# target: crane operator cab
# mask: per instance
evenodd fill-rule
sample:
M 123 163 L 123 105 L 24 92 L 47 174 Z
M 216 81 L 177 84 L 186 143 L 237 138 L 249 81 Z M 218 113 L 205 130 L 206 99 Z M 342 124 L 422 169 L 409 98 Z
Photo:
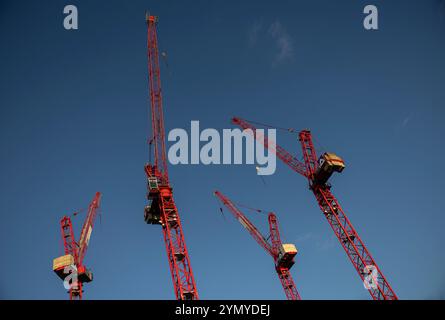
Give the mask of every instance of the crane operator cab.
M 91 271 L 84 266 L 76 266 L 74 259 L 74 257 L 70 254 L 64 255 L 54 259 L 53 262 L 53 270 L 63 281 L 72 271 L 77 270 L 78 281 L 82 283 L 87 283 L 93 281 L 93 275 Z
M 294 258 L 298 251 L 294 244 L 282 244 L 279 251 L 277 261 L 277 266 L 280 267 L 290 269 L 294 263 Z
M 333 153 L 325 153 L 321 155 L 318 161 L 318 166 L 314 174 L 313 181 L 313 185 L 324 185 L 329 179 L 334 172 L 342 172 L 345 167 L 344 160 Z
M 148 177 L 148 196 L 147 194 L 148 203 L 144 209 L 144 219 L 147 224 L 161 224 L 159 205 L 159 188 L 158 179 L 155 177 Z
M 64 255 L 57 258 L 53 259 L 53 270 L 63 281 L 67 275 L 67 273 L 65 273 L 65 268 L 69 266 L 73 266 L 75 265 L 74 261 L 74 257 L 72 255 L 68 254 L 69 255 Z

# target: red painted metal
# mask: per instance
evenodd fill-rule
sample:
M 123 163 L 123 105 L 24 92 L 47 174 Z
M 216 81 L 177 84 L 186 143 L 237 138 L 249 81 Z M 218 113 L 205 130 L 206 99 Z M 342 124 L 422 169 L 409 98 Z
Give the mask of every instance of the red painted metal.
M 89 244 L 89 240 L 94 224 L 97 214 L 100 203 L 101 194 L 98 191 L 89 206 L 87 216 L 83 226 L 81 232 L 79 243 L 78 263 L 80 267 L 83 265 L 83 261 Z
M 234 216 L 252 236 L 260 246 L 268 252 L 274 259 L 276 271 L 288 300 L 299 300 L 301 299 L 293 279 L 289 271 L 289 267 L 280 265 L 278 262 L 279 255 L 282 244 L 279 231 L 277 219 L 274 213 L 270 212 L 268 216 L 271 243 L 263 236 L 253 224 L 236 206 L 233 202 L 219 191 L 215 191 L 215 194 L 229 210 Z M 293 262 L 292 260 L 291 267 Z
M 73 255 L 74 263 L 77 270 L 78 276 L 88 271 L 84 265 L 83 262 L 88 246 L 89 240 L 100 203 L 101 194 L 98 191 L 89 206 L 87 215 L 83 225 L 79 243 L 76 242 L 73 230 L 72 222 L 70 217 L 64 216 L 61 220 L 61 231 L 64 247 L 65 255 Z M 83 291 L 83 284 L 82 277 L 78 277 L 76 282 L 72 283 L 69 292 L 70 300 L 82 299 Z
M 325 216 L 339 241 L 359 275 L 362 281 L 369 281 L 368 290 L 374 300 L 398 300 L 397 296 L 383 274 L 343 210 L 338 201 L 331 192 L 329 184 L 319 185 L 312 183 L 315 172 L 318 166 L 316 151 L 313 145 L 311 133 L 307 130 L 302 130 L 299 135 L 309 181 L 310 187 L 313 192 L 321 210 Z M 372 270 L 376 270 L 376 274 L 372 275 Z
M 274 254 L 274 258 L 276 267 L 276 271 L 277 273 L 288 300 L 302 300 L 297 290 L 296 286 L 292 277 L 289 271 L 289 267 L 286 267 L 278 264 L 278 258 L 280 249 L 282 245 L 277 219 L 275 213 L 269 213 L 268 220 L 269 221 L 270 237 Z
M 305 165 L 280 146 L 270 141 L 263 135 L 258 131 L 256 129 L 253 125 L 246 121 L 240 118 L 232 118 L 232 123 L 233 123 L 239 126 L 243 129 L 251 129 L 254 137 L 268 149 L 276 153 L 277 157 L 280 159 L 293 170 L 305 176 L 306 176 L 306 170 Z
M 147 25 L 147 40 L 149 87 L 151 110 L 151 119 L 153 134 L 151 140 L 154 147 L 154 165 L 157 169 L 162 174 L 164 179 L 168 182 L 168 170 L 166 157 L 165 136 L 164 122 L 162 102 L 162 95 L 159 60 L 159 55 L 156 26 L 158 21 L 158 16 L 147 15 L 146 19 Z
M 69 216 L 64 216 L 61 220 L 61 229 L 62 237 L 64 245 L 65 255 L 69 255 L 73 256 L 75 264 L 77 264 L 78 258 L 78 248 L 76 243 L 71 220 Z M 70 300 L 82 299 L 82 283 L 79 281 L 71 284 L 71 286 L 68 292 Z
M 163 116 L 162 99 L 157 34 L 156 28 L 158 20 L 156 16 L 150 15 L 146 15 L 147 29 L 147 46 L 149 85 L 151 112 L 151 120 L 153 137 L 150 143 L 154 144 L 154 163 L 145 165 L 145 170 L 148 181 L 148 199 L 150 202 L 146 208 L 145 219 L 147 223 L 158 224 L 162 226 L 163 233 L 173 284 L 176 299 L 181 300 L 195 300 L 199 299 L 197 290 L 184 237 L 179 214 L 173 198 L 172 189 L 169 182 L 166 154 L 164 120 Z
M 337 200 L 331 192 L 329 184 L 317 185 L 313 183 L 314 174 L 318 166 L 317 156 L 313 144 L 311 134 L 309 130 L 304 130 L 299 133 L 299 138 L 303 153 L 304 163 L 302 163 L 278 145 L 274 146 L 265 138 L 261 136 L 255 135 L 256 129 L 252 124 L 245 120 L 238 118 L 233 118 L 231 122 L 245 129 L 251 129 L 257 140 L 270 150 L 276 152 L 278 158 L 279 158 L 296 172 L 304 176 L 308 179 L 310 187 L 315 196 L 321 210 L 324 214 L 339 241 L 359 275 L 362 281 L 367 280 L 368 286 L 368 290 L 374 300 L 397 300 L 397 296 L 383 274 L 349 220 Z M 373 269 L 377 272 L 372 273 Z

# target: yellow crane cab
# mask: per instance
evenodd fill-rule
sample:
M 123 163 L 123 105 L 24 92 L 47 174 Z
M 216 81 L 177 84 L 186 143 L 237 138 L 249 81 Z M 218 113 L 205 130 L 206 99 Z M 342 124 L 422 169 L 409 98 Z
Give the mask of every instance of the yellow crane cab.
M 329 179 L 334 172 L 342 172 L 345 166 L 343 159 L 333 153 L 325 153 L 321 155 L 318 161 L 318 167 L 314 174 L 313 181 L 314 185 L 324 185 Z
M 65 268 L 69 266 L 75 266 L 74 257 L 70 254 L 64 255 L 57 258 L 53 259 L 53 270 L 63 281 L 67 275 L 71 273 L 70 271 L 65 272 Z M 86 282 L 91 282 L 93 279 L 93 275 L 91 271 L 84 266 L 77 266 L 77 276 L 79 281 L 83 283 Z
M 53 259 L 53 270 L 63 281 L 67 275 L 64 271 L 66 266 L 70 266 L 75 264 L 73 255 L 67 254 L 69 255 L 64 255 Z
M 283 244 L 281 245 L 277 260 L 277 266 L 290 269 L 294 263 L 294 258 L 298 251 L 294 244 Z

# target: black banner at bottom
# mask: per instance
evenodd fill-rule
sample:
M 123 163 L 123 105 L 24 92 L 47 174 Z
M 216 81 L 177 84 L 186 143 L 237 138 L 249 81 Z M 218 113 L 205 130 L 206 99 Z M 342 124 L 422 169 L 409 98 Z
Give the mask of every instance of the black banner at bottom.
M 336 301 L 312 300 L 303 301 L 239 300 L 211 300 L 189 301 L 168 301 L 160 300 L 140 301 L 118 300 L 50 301 L 46 300 L 36 301 L 19 301 L 3 300 L 0 304 L 3 312 L 11 311 L 16 316 L 22 312 L 30 313 L 34 316 L 40 313 L 44 316 L 58 315 L 64 319 L 72 317 L 77 318 L 96 313 L 101 315 L 126 320 L 137 315 L 146 319 L 271 319 L 291 319 L 307 314 L 312 317 L 323 316 L 331 316 L 345 314 L 345 310 L 353 310 L 363 315 L 388 315 L 393 313 L 408 312 L 426 310 L 433 312 L 435 308 L 443 310 L 445 300 L 437 301 L 348 301 L 340 300 Z

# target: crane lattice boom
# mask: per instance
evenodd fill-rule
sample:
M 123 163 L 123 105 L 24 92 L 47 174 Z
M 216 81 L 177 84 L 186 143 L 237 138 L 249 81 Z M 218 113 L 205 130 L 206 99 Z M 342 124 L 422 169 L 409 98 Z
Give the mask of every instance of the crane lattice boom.
M 89 206 L 87 215 L 86 219 L 82 228 L 81 234 L 79 242 L 79 248 L 78 261 L 79 265 L 82 265 L 87 249 L 93 228 L 95 220 L 98 210 L 100 203 L 101 193 L 97 192 L 94 198 Z
M 308 174 L 308 181 L 321 210 L 325 216 L 340 243 L 347 254 L 354 267 L 363 281 L 368 281 L 368 290 L 374 300 L 396 300 L 397 296 L 393 290 L 356 231 L 337 200 L 330 190 L 330 185 L 326 183 L 322 184 L 314 182 L 320 166 L 312 140 L 311 132 L 307 130 L 300 131 L 299 137 Z
M 320 208 L 330 225 L 339 241 L 358 273 L 361 279 L 367 283 L 367 288 L 373 299 L 380 300 L 393 300 L 398 299 L 395 293 L 349 220 L 340 205 L 338 201 L 331 192 L 327 180 L 334 171 L 341 171 L 344 166 L 339 158 L 332 154 L 325 154 L 321 165 L 317 158 L 310 131 L 304 130 L 299 133 L 299 138 L 303 152 L 304 164 L 299 161 L 284 149 L 277 145 L 271 145 L 266 137 L 256 137 L 257 140 L 270 150 L 276 153 L 279 158 L 293 170 L 307 178 L 311 189 L 315 196 Z M 244 129 L 251 129 L 254 133 L 256 128 L 247 121 L 239 118 L 233 118 L 232 122 Z M 332 166 L 338 170 L 329 169 L 330 161 L 332 161 Z
M 64 246 L 65 255 L 54 259 L 53 266 L 53 270 L 63 281 L 67 275 L 65 267 L 75 267 L 77 271 L 77 282 L 74 277 L 69 290 L 69 294 L 70 300 L 78 299 L 81 300 L 83 293 L 83 282 L 90 282 L 93 280 L 91 271 L 86 268 L 83 263 L 87 250 L 100 202 L 101 195 L 98 191 L 89 206 L 87 215 L 84 222 L 81 232 L 80 241 L 77 243 L 75 239 L 71 218 L 69 216 L 65 216 L 60 220 L 62 238 Z
M 252 236 L 260 246 L 268 252 L 274 259 L 276 271 L 288 300 L 299 300 L 301 299 L 289 270 L 294 263 L 294 256 L 297 254 L 295 246 L 289 244 L 285 245 L 282 244 L 279 231 L 277 219 L 274 213 L 270 212 L 268 216 L 271 243 L 266 239 L 250 221 L 236 206 L 233 202 L 219 191 L 215 191 L 215 194 L 229 210 L 234 216 Z M 287 248 L 291 248 L 292 250 L 287 250 Z
M 173 198 L 172 189 L 169 183 L 165 143 L 165 134 L 162 101 L 162 95 L 160 73 L 157 33 L 156 29 L 158 18 L 152 15 L 146 15 L 147 29 L 147 50 L 150 102 L 151 107 L 152 141 L 154 145 L 154 163 L 145 165 L 145 171 L 147 176 L 148 198 L 148 204 L 145 208 L 144 218 L 147 224 L 160 224 L 162 227 L 169 265 L 173 282 L 174 290 L 176 299 L 185 300 L 193 300 L 198 299 L 198 294 L 183 233 L 179 214 Z
M 258 132 L 254 126 L 245 120 L 238 118 L 234 117 L 231 122 L 239 126 L 244 130 L 247 129 L 251 129 L 255 139 L 262 144 L 271 151 L 276 153 L 277 157 L 279 158 L 287 165 L 293 170 L 302 175 L 306 177 L 307 176 L 306 171 L 305 165 L 280 146 L 270 141 L 263 135 Z

